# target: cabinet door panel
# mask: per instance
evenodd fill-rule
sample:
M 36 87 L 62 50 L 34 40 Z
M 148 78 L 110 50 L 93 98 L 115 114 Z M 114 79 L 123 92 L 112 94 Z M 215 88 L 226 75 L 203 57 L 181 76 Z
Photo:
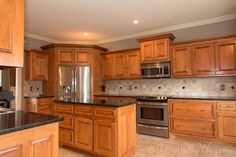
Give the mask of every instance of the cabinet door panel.
M 181 46 L 179 47 L 174 47 L 172 51 L 172 65 L 173 75 L 177 77 L 181 77 L 192 76 L 192 64 L 191 57 L 190 46 Z
M 153 59 L 159 61 L 168 61 L 169 59 L 169 39 L 163 39 L 155 41 L 154 42 L 154 49 L 155 47 L 154 51 L 155 50 L 153 55 Z
M 215 132 L 214 127 L 215 129 L 215 123 L 212 121 L 197 120 L 193 120 L 181 118 L 171 118 L 171 132 L 176 133 L 178 133 L 187 135 L 200 136 L 214 138 L 215 136 Z
M 24 1 L 22 0 L 0 0 L 0 52 L 0 65 L 3 66 L 12 66 L 23 67 L 23 61 L 24 55 L 23 51 L 24 41 Z
M 192 52 L 193 70 L 193 74 L 196 75 L 200 76 L 209 75 L 214 75 L 215 73 L 215 56 L 214 47 L 213 43 L 202 43 L 204 44 L 199 44 L 192 46 Z
M 75 52 L 75 64 L 78 65 L 85 65 L 89 64 L 90 60 L 90 56 L 89 49 L 84 49 L 80 48 L 82 49 L 76 49 Z
M 93 145 L 93 123 L 92 119 L 88 118 L 84 118 L 78 117 L 76 118 L 75 119 L 75 146 L 82 149 L 90 151 L 92 151 Z
M 116 131 L 115 125 L 116 124 L 111 121 L 99 120 L 95 120 L 94 123 L 94 149 L 95 153 L 96 153 L 102 156 L 111 156 L 109 157 L 115 156 L 115 147 L 116 135 L 115 131 Z
M 236 74 L 236 39 L 232 40 L 222 41 L 217 42 L 215 46 L 216 52 L 216 74 Z
M 234 143 L 236 143 L 236 113 L 234 112 L 228 112 L 224 111 L 226 112 L 219 112 L 218 115 L 218 125 L 219 131 L 218 129 L 219 135 L 219 139 Z
M 9 148 L 2 150 L 0 150 L 0 157 L 24 157 L 22 155 L 22 151 L 21 146 L 16 146 L 14 147 Z
M 114 64 L 115 74 L 115 78 L 124 78 L 126 75 L 126 56 L 123 54 L 117 54 L 115 55 L 114 56 Z
M 44 137 L 46 138 L 42 138 L 38 140 L 32 142 L 33 151 L 32 155 L 33 153 L 33 157 L 51 157 L 52 155 L 52 141 L 50 137 Z
M 127 55 L 127 62 L 126 60 L 127 72 L 126 77 L 129 78 L 140 78 L 140 58 L 139 51 L 135 52 L 132 52 L 128 54 Z
M 103 77 L 106 78 L 112 78 L 114 75 L 114 64 L 113 55 L 105 55 L 103 58 L 103 67 L 102 65 L 103 69 Z
M 152 61 L 154 52 L 154 43 L 153 41 L 149 41 L 147 42 L 142 42 L 141 45 L 141 62 L 145 62 Z
M 33 64 L 31 68 L 32 68 L 33 72 L 32 70 L 32 80 L 48 80 L 48 55 L 43 53 L 41 53 L 33 52 L 32 60 L 32 64 Z
M 66 145 L 73 146 L 74 142 L 74 134 L 72 130 L 59 128 L 59 142 Z
M 58 64 L 61 65 L 73 65 L 74 63 L 74 51 L 73 49 L 69 49 L 68 47 L 68 49 L 64 48 L 65 49 L 59 49 L 58 52 Z

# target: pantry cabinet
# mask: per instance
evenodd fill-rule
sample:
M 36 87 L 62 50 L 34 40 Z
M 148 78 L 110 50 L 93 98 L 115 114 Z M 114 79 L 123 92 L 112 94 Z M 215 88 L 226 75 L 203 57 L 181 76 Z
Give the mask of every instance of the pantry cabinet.
M 107 54 L 103 54 L 103 58 L 102 62 L 103 66 L 103 79 L 107 80 L 112 79 L 135 79 L 140 78 L 140 51 L 137 49 L 134 49 L 130 50 L 126 50 L 115 52 L 114 52 Z
M 169 44 L 173 41 L 175 37 L 171 34 L 166 34 L 166 35 L 151 37 L 146 38 L 138 39 L 140 43 L 141 51 L 141 63 L 148 63 L 162 61 L 169 61 L 170 59 Z
M 48 80 L 48 54 L 45 52 L 34 50 L 28 50 L 30 51 L 26 51 L 25 60 L 25 79 L 28 80 L 34 81 L 43 80 Z
M 0 0 L 0 66 L 6 66 L 23 67 L 24 50 L 23 45 L 24 47 L 24 1 L 22 0 Z
M 188 45 L 184 45 L 182 46 L 177 46 L 172 49 L 172 73 L 174 77 L 187 77 L 192 76 L 192 65 L 191 54 L 190 47 Z

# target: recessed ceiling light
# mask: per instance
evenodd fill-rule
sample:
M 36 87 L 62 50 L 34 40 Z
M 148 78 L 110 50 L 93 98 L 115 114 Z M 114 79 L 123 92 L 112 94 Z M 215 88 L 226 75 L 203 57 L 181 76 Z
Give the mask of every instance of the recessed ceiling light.
M 138 20 L 133 20 L 133 24 L 138 24 Z
M 83 33 L 84 36 L 88 36 L 88 33 L 86 32 Z

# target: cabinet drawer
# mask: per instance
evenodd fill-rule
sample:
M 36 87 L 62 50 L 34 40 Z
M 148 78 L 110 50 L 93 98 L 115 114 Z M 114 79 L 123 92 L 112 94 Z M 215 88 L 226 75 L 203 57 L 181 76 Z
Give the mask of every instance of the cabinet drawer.
M 214 102 L 210 101 L 199 101 L 181 100 L 174 100 L 170 101 L 170 112 L 171 116 L 177 116 L 193 118 L 203 118 L 210 119 L 215 117 L 214 106 Z
M 116 112 L 115 108 L 108 108 L 96 107 L 95 106 L 94 111 L 95 116 L 100 117 L 111 118 L 115 118 L 116 116 Z
M 61 129 L 60 127 L 59 132 L 59 142 L 64 144 L 67 145 L 73 145 L 74 141 L 74 135 L 73 131 L 65 129 Z
M 38 102 L 38 104 L 53 104 L 53 98 L 42 98 L 37 100 Z
M 88 106 L 78 106 L 75 108 L 75 112 L 76 116 L 92 116 L 92 107 Z
M 217 102 L 217 109 L 220 110 L 225 110 L 236 111 L 236 102 L 225 101 L 223 102 Z
M 74 127 L 74 117 L 72 115 L 62 114 L 57 114 L 55 115 L 60 116 L 64 118 L 64 121 L 60 122 L 59 123 L 59 127 L 69 129 L 73 129 Z
M 74 106 L 68 105 L 64 104 L 66 105 L 59 104 L 55 104 L 55 112 L 58 113 L 73 114 L 74 114 Z
M 192 120 L 181 118 L 171 118 L 171 128 L 171 132 L 176 133 L 188 135 L 198 136 L 202 137 L 201 136 L 213 138 L 215 137 L 215 122 L 211 121 Z

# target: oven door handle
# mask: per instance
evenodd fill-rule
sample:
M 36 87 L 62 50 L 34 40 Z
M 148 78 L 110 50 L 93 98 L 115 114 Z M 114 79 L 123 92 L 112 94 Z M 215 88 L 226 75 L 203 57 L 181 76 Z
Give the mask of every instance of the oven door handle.
M 168 130 L 168 127 L 167 127 L 153 126 L 140 124 L 137 124 L 138 126 L 152 129 L 160 130 L 160 129 L 164 130 Z

